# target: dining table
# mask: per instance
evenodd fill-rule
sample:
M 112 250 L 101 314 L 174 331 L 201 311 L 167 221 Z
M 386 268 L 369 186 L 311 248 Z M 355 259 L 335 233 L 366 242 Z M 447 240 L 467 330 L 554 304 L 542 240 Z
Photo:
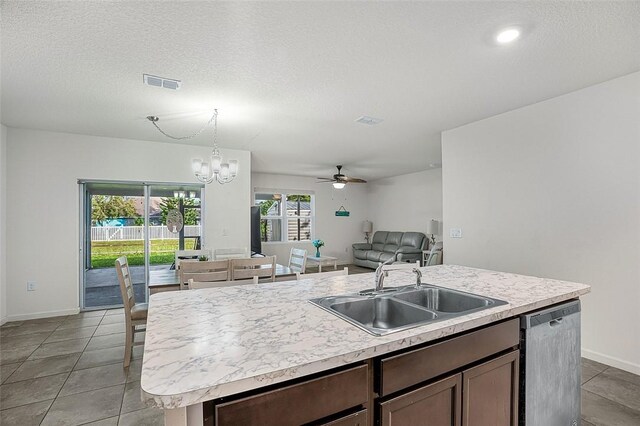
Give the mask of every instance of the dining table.
M 174 291 L 180 289 L 179 282 L 179 273 L 177 269 L 168 269 L 153 270 L 149 271 L 149 285 L 148 285 L 150 294 L 153 294 L 166 291 Z M 282 279 L 295 277 L 295 272 L 291 270 L 288 266 L 276 264 L 275 279 L 281 278 Z

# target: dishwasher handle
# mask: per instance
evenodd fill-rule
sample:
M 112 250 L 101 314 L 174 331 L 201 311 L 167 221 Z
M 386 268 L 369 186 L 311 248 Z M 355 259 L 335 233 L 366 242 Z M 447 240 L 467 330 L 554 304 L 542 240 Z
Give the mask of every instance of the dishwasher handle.
M 521 316 L 521 329 L 527 329 L 542 325 L 547 325 L 551 327 L 556 327 L 562 324 L 564 318 L 573 314 L 579 313 L 581 309 L 579 299 L 568 303 L 546 309 Z

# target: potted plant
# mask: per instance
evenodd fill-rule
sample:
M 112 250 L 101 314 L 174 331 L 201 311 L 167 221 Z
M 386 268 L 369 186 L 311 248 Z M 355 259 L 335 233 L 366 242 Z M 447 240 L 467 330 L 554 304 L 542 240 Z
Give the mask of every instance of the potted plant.
M 313 246 L 316 247 L 316 252 L 315 257 L 321 257 L 319 248 L 325 245 L 325 244 L 323 240 L 319 239 L 316 239 L 312 241 Z
M 208 257 L 204 255 L 201 256 L 200 257 L 199 255 L 198 260 L 202 262 L 207 261 L 208 261 Z

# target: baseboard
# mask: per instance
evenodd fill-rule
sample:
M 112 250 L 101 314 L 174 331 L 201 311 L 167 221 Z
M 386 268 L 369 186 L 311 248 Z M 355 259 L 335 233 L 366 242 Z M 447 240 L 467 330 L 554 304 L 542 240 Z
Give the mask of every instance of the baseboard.
M 80 312 L 80 308 L 73 308 L 75 309 L 60 310 L 52 311 L 48 311 L 33 313 L 26 314 L 8 315 L 5 320 L 7 322 L 21 321 L 35 319 L 51 317 L 70 315 L 74 315 Z
M 619 369 L 624 370 L 637 375 L 640 375 L 640 364 L 633 363 L 593 351 L 583 348 L 581 352 L 583 357 L 588 359 L 608 365 Z

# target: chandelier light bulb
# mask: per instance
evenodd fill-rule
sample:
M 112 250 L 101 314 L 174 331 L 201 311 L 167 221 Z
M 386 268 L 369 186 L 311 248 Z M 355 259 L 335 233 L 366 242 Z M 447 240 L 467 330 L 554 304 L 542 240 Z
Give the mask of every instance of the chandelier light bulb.
M 194 173 L 200 173 L 201 171 L 202 163 L 202 159 L 198 158 L 192 160 L 192 169 Z
M 236 160 L 230 160 L 229 163 L 229 170 L 231 177 L 235 177 L 237 175 L 238 169 L 238 161 Z

